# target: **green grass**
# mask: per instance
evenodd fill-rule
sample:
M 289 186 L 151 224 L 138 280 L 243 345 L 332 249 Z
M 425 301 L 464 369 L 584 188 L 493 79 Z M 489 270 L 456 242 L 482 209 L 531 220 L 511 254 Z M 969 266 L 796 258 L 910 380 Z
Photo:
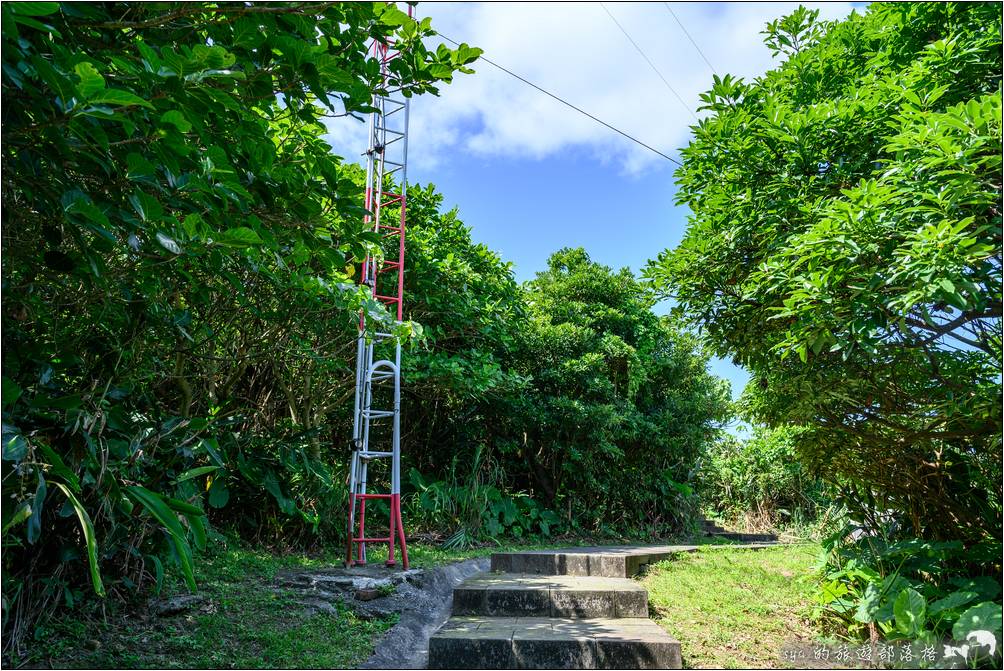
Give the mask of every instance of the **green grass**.
M 309 613 L 295 601 L 293 592 L 273 587 L 278 571 L 342 566 L 343 548 L 331 548 L 315 553 L 281 553 L 251 548 L 241 542 L 218 536 L 195 561 L 199 594 L 208 597 L 204 604 L 178 616 L 160 617 L 151 613 L 144 598 L 125 603 L 111 598 L 101 605 L 94 598 L 70 611 L 61 611 L 36 631 L 25 662 L 31 665 L 76 668 L 347 668 L 358 666 L 372 653 L 375 640 L 395 623 L 393 619 L 363 621 L 346 608 L 334 613 Z M 574 545 L 574 540 L 546 544 L 488 544 L 474 548 L 444 550 L 434 546 L 414 544 L 408 548 L 412 568 L 426 568 L 512 549 L 537 549 Z M 188 593 L 179 575 L 170 566 L 160 597 Z M 386 546 L 371 548 L 369 562 L 382 562 L 386 557 Z
M 756 551 L 710 547 L 653 565 L 642 581 L 649 591 L 649 600 L 653 618 L 681 643 L 684 666 L 688 668 L 782 668 L 780 653 L 781 646 L 787 642 L 816 640 L 822 633 L 810 619 L 812 586 L 807 577 L 818 553 L 818 545 L 806 544 L 781 546 Z
M 37 632 L 27 660 L 31 665 L 79 668 L 343 668 L 357 666 L 371 654 L 374 641 L 394 623 L 393 619 L 363 621 L 341 607 L 337 613 L 310 613 L 294 601 L 292 591 L 276 590 L 272 584 L 278 570 L 338 565 L 342 556 L 330 552 L 316 555 L 268 553 L 223 540 L 196 561 L 199 592 L 208 599 L 188 612 L 163 618 L 150 612 L 144 601 L 122 604 L 109 600 L 103 617 L 96 609 L 89 617 L 78 611 L 57 616 Z M 176 577 L 169 579 L 160 596 L 188 593 Z
M 238 541 L 218 537 L 196 561 L 197 582 L 206 602 L 181 615 L 162 617 L 152 614 L 145 598 L 124 602 L 111 598 L 101 605 L 94 598 L 70 611 L 62 611 L 36 630 L 27 659 L 17 661 L 31 665 L 79 668 L 355 668 L 371 654 L 375 640 L 394 624 L 394 618 L 367 621 L 355 617 L 347 607 L 335 613 L 311 613 L 295 602 L 293 592 L 274 588 L 278 571 L 342 566 L 343 550 L 336 547 L 313 553 L 280 553 L 252 548 Z M 801 602 L 795 595 L 804 595 L 786 576 L 802 574 L 813 553 L 786 547 L 753 553 L 711 548 L 656 566 L 645 580 L 661 622 L 684 643 L 685 660 L 696 666 L 717 661 L 755 659 L 749 656 L 729 656 L 727 639 L 761 635 L 778 616 L 761 604 L 770 603 L 765 596 L 750 598 L 741 585 L 744 579 L 755 587 L 774 590 L 784 604 Z M 491 543 L 472 548 L 444 550 L 435 546 L 413 544 L 408 548 L 412 567 L 425 568 L 506 551 L 607 544 L 633 544 L 627 540 L 558 538 L 546 544 Z M 722 654 L 697 651 L 702 638 L 688 639 L 698 623 L 712 621 L 701 612 L 704 607 L 713 608 Z M 160 597 L 188 593 L 178 574 L 170 569 Z M 382 562 L 387 548 L 375 547 L 369 554 L 369 562 Z M 724 600 L 727 609 L 714 609 L 714 598 L 727 592 L 737 595 Z M 754 631 L 746 622 L 755 609 L 761 622 Z M 699 538 L 691 544 L 728 545 L 716 539 Z M 773 660 L 777 650 L 772 648 L 756 659 Z M 750 567 L 758 562 L 762 566 L 756 578 L 750 578 Z M 787 632 L 788 618 L 776 629 Z M 734 586 L 724 593 L 721 582 Z

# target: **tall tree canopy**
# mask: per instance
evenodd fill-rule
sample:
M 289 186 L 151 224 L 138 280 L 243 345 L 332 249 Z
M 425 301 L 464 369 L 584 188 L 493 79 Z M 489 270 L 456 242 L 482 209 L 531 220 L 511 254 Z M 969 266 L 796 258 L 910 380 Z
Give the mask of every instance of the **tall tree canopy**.
M 514 354 L 514 368 L 527 380 L 525 390 L 511 399 L 506 414 L 509 431 L 505 448 L 524 461 L 530 487 L 550 505 L 559 508 L 588 529 L 646 527 L 656 533 L 664 527 L 678 528 L 688 521 L 693 496 L 689 482 L 698 459 L 732 412 L 727 383 L 707 373 L 707 357 L 696 338 L 670 319 L 651 312 L 656 299 L 626 268 L 616 272 L 591 260 L 582 248 L 559 250 L 548 259 L 548 269 L 526 285 L 530 316 Z
M 858 492 L 872 510 L 898 509 L 906 526 L 922 537 L 999 537 L 1001 525 L 1001 14 L 999 5 L 988 3 L 877 3 L 841 22 L 817 22 L 816 12 L 802 9 L 767 26 L 766 43 L 784 63 L 753 82 L 718 76 L 702 100 L 710 114 L 697 125 L 678 172 L 679 201 L 693 211 L 685 240 L 651 265 L 649 275 L 703 331 L 715 350 L 748 368 L 754 376 L 743 397 L 748 412 L 763 421 L 807 426 L 797 437 L 803 453 L 820 472 L 863 486 Z

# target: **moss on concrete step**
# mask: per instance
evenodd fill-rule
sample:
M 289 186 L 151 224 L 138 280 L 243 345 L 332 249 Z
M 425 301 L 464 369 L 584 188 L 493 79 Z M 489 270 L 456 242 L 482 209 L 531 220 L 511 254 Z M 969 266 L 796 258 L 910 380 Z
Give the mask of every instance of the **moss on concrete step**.
M 636 668 L 640 669 L 681 668 L 680 644 L 656 624 L 646 618 L 498 618 L 467 616 L 454 616 L 430 641 L 430 668 L 519 669 L 551 668 L 556 669 L 585 668 Z
M 470 578 L 454 589 L 453 615 L 569 617 L 607 618 L 614 617 L 647 617 L 647 591 L 634 580 L 622 578 L 496 574 L 489 573 Z

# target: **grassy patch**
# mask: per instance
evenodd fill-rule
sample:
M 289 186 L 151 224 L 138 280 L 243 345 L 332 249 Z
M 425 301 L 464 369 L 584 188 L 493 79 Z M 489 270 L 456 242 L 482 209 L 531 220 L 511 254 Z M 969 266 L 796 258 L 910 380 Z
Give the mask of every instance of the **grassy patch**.
M 779 651 L 785 642 L 815 640 L 821 633 L 811 621 L 811 584 L 805 579 L 818 553 L 816 545 L 789 545 L 754 551 L 711 547 L 654 565 L 643 579 L 648 591 L 653 618 L 681 642 L 684 666 L 688 668 L 774 668 L 782 666 Z
M 294 601 L 292 591 L 274 588 L 275 575 L 281 570 L 341 567 L 345 549 L 338 547 L 311 553 L 295 552 L 283 553 L 251 548 L 241 542 L 218 536 L 196 560 L 196 578 L 205 602 L 179 615 L 162 617 L 152 613 L 145 597 L 124 603 L 110 598 L 103 604 L 92 599 L 67 612 L 60 613 L 37 629 L 26 660 L 16 660 L 34 666 L 85 668 L 349 668 L 357 666 L 372 653 L 374 641 L 393 624 L 393 620 L 362 621 L 345 608 L 335 613 L 310 613 Z M 409 545 L 411 567 L 424 568 L 515 549 L 538 549 L 579 544 L 568 539 L 548 545 L 488 544 L 475 548 L 443 550 L 433 545 Z M 188 593 L 179 575 L 169 567 L 161 598 Z M 386 560 L 386 546 L 374 546 L 367 555 L 370 563 Z
M 293 593 L 273 586 L 278 571 L 342 566 L 344 548 L 338 547 L 310 553 L 298 552 L 281 553 L 254 548 L 219 535 L 196 560 L 197 583 L 204 602 L 181 614 L 161 617 L 152 612 L 145 597 L 123 602 L 110 597 L 103 605 L 94 598 L 54 617 L 37 629 L 27 659 L 14 661 L 40 667 L 99 668 L 344 668 L 357 666 L 371 654 L 375 640 L 393 624 L 393 620 L 362 621 L 345 608 L 335 613 L 311 613 L 295 602 Z M 471 548 L 445 550 L 433 545 L 410 544 L 409 553 L 412 567 L 425 568 L 501 552 L 592 545 L 653 543 L 649 541 L 561 537 L 546 543 L 490 543 Z M 164 598 L 189 592 L 171 566 L 160 596 Z M 368 558 L 372 564 L 386 559 L 386 546 L 371 547 Z M 725 540 L 702 538 L 687 542 L 694 544 L 730 544 Z
M 230 541 L 221 541 L 197 561 L 198 585 L 206 600 L 185 613 L 163 617 L 153 614 L 144 601 L 122 604 L 110 600 L 103 615 L 95 609 L 89 616 L 79 611 L 55 618 L 37 632 L 27 661 L 32 665 L 77 668 L 340 668 L 357 666 L 371 654 L 375 639 L 393 625 L 393 619 L 365 621 L 357 618 L 347 609 L 339 608 L 336 613 L 309 612 L 294 601 L 292 592 L 273 588 L 274 577 L 280 569 L 339 565 L 340 555 L 275 554 L 252 550 Z M 188 593 L 176 579 L 168 579 L 161 596 Z

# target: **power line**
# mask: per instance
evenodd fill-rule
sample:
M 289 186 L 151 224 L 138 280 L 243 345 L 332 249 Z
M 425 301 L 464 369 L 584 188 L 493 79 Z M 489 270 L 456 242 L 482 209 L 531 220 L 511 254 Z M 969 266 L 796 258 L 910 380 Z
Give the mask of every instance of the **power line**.
M 664 2 L 662 3 L 671 14 L 704 61 L 715 75 L 717 72 L 714 67 L 686 28 L 680 19 L 673 10 L 669 2 Z
M 602 1 L 600 5 L 614 23 L 663 82 L 692 117 L 697 121 L 697 117 L 680 95 L 672 86 L 637 43 L 617 20 Z
M 677 165 L 682 167 L 682 163 L 623 131 L 556 95 L 482 55 L 478 59 L 491 65 L 563 104 L 584 115 L 596 122 Z M 436 33 L 442 38 L 459 47 L 460 43 L 440 33 Z

